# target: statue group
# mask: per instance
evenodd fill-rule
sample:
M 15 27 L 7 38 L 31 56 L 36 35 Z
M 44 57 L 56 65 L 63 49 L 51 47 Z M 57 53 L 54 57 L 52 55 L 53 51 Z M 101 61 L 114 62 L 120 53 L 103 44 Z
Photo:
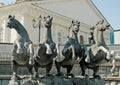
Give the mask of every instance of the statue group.
M 105 20 L 100 20 L 95 26 L 90 29 L 91 31 L 91 35 L 92 35 L 91 39 L 93 43 L 91 44 L 90 49 L 86 52 L 85 53 L 86 50 L 79 44 L 77 35 L 79 31 L 80 27 L 80 22 L 78 21 L 74 21 L 74 19 L 68 28 L 68 39 L 64 46 L 63 50 L 62 51 L 62 55 L 59 54 L 59 45 L 54 42 L 52 38 L 52 25 L 53 17 L 49 16 L 43 17 L 42 20 L 42 26 L 45 31 L 44 32 L 45 37 L 44 38 L 44 42 L 41 44 L 39 44 L 37 49 L 34 54 L 33 44 L 29 37 L 29 36 L 25 28 L 19 21 L 15 19 L 15 16 L 13 16 L 9 15 L 8 20 L 9 18 L 9 22 L 7 23 L 7 27 L 11 29 L 12 28 L 16 30 L 17 34 L 17 38 L 14 43 L 14 48 L 12 54 L 13 58 L 12 56 L 13 75 L 9 83 L 9 85 L 39 85 L 37 84 L 20 84 L 19 80 L 21 79 L 17 74 L 17 68 L 22 66 L 23 67 L 27 67 L 29 71 L 31 74 L 30 79 L 37 79 L 39 78 L 38 69 L 40 68 L 44 68 L 46 69 L 46 73 L 45 77 L 49 77 L 53 75 L 49 73 L 53 65 L 53 62 L 55 62 L 55 65 L 57 70 L 56 76 L 63 76 L 64 78 L 64 75 L 61 70 L 61 67 L 66 68 L 67 74 L 66 72 L 66 76 L 68 76 L 75 77 L 73 73 L 71 73 L 71 71 L 75 63 L 78 58 L 80 59 L 79 64 L 81 68 L 82 74 L 82 76 L 86 76 L 85 71 L 86 68 L 89 68 L 93 70 L 93 77 L 96 78 L 100 78 L 100 77 L 97 73 L 99 69 L 100 64 L 103 63 L 111 61 L 113 65 L 112 69 L 110 70 L 113 72 L 115 68 L 115 63 L 114 52 L 110 52 L 105 42 L 103 33 L 107 30 L 109 29 L 109 25 L 105 24 L 104 21 Z M 33 67 L 35 69 L 33 73 L 32 71 Z M 61 60 L 60 59 L 61 57 L 65 57 Z

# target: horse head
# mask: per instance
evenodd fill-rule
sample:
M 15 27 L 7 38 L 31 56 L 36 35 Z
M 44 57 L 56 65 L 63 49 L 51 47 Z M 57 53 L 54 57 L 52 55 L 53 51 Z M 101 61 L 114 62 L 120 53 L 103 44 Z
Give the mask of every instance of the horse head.
M 7 27 L 12 28 L 16 28 L 18 26 L 18 22 L 15 18 L 15 16 L 12 16 L 10 15 L 8 16 L 9 20 L 7 24 Z
M 45 27 L 50 28 L 51 28 L 52 24 L 53 17 L 48 16 L 43 18 L 45 19 L 43 20 L 44 22 Z
M 103 28 L 102 26 L 100 30 L 99 28 L 100 31 L 105 31 L 109 29 L 110 25 L 111 24 L 105 23 L 103 19 L 100 20 L 100 22 L 99 20 L 97 24 L 103 24 Z
M 80 24 L 80 22 L 76 21 L 73 20 L 71 26 L 70 24 L 69 30 L 70 30 L 75 34 L 77 34 L 79 30 Z

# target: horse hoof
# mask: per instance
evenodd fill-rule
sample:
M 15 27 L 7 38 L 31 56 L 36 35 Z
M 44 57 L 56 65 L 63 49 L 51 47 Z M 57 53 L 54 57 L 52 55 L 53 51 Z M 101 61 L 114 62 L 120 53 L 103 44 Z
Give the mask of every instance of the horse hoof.
M 75 77 L 72 73 L 71 74 L 67 74 L 67 76 Z
M 52 76 L 52 74 L 46 74 L 46 77 L 48 77 Z
M 75 77 L 72 73 L 71 76 L 73 79 Z
M 85 76 L 84 74 L 85 78 L 89 79 L 89 75 L 85 74 Z
M 94 78 L 102 79 L 101 78 L 99 75 L 94 75 Z

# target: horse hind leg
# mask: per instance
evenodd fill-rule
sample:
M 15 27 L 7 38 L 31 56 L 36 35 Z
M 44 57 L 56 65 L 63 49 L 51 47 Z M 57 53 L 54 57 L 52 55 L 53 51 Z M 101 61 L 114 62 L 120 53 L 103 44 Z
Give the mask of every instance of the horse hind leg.
M 32 79 L 33 75 L 32 71 L 33 65 L 30 65 L 28 64 L 27 66 L 28 70 L 31 75 L 30 76 Z
M 15 42 L 17 46 L 17 50 L 16 53 L 21 54 L 23 53 L 22 46 L 21 48 L 21 44 L 17 39 Z
M 12 78 L 10 79 L 17 81 L 19 77 L 17 75 L 18 64 L 13 60 L 12 62 L 13 74 Z
M 35 78 L 39 78 L 38 72 L 39 66 L 37 62 L 36 61 L 34 66 L 35 72 L 34 71 Z
M 75 77 L 74 76 L 72 73 L 70 73 L 73 67 L 74 66 L 68 65 L 67 68 L 67 76 Z
M 35 64 L 33 56 L 34 54 L 33 50 L 33 46 L 34 45 L 30 44 L 29 45 L 30 56 L 29 63 L 30 65 L 34 65 Z
M 86 69 L 84 65 L 86 63 L 82 63 L 82 61 L 79 63 L 81 68 L 82 74 L 82 76 L 85 76 L 85 69 Z
M 50 64 L 46 66 L 46 76 L 52 76 L 49 74 L 53 64 L 53 62 L 50 63 Z
M 57 76 L 62 76 L 61 69 L 61 67 L 60 63 L 55 60 L 55 64 L 57 71 L 56 77 Z
M 71 49 L 72 51 L 72 59 L 75 59 L 75 49 L 73 45 L 72 45 L 67 49 Z
M 99 69 L 99 66 L 97 66 L 93 68 L 93 77 L 96 78 L 101 78 L 97 73 Z

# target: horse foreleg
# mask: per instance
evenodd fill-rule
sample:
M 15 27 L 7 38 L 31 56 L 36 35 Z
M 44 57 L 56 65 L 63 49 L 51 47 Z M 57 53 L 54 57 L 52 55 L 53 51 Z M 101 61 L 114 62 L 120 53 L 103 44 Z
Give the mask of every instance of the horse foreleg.
M 110 53 L 107 49 L 102 46 L 101 45 L 98 49 L 98 51 L 101 50 L 105 52 L 106 53 L 107 53 L 106 59 L 110 60 L 108 59 L 110 59 Z
M 68 49 L 70 50 L 71 48 L 72 52 L 72 59 L 75 59 L 76 55 L 75 57 L 75 49 L 73 45 L 71 45 Z
M 47 46 L 46 54 L 52 54 L 52 51 L 49 44 L 45 43 L 46 48 Z
M 86 52 L 87 56 L 85 59 L 85 62 L 88 63 L 90 63 L 90 58 L 88 50 L 87 52 L 86 50 L 87 54 Z
M 115 64 L 116 60 L 115 62 L 115 56 L 114 51 L 111 51 L 110 53 L 112 58 L 111 59 L 112 65 L 113 65 L 111 69 L 111 72 L 114 73 L 116 65 L 115 67 Z
M 113 67 L 112 65 L 111 72 L 114 73 L 116 65 L 115 67 L 115 59 L 113 57 L 112 63 Z
M 17 46 L 17 51 L 15 51 L 19 54 L 23 53 L 21 46 L 21 44 L 17 39 L 15 42 Z
M 30 44 L 29 45 L 30 56 L 29 63 L 30 65 L 34 65 L 35 64 L 33 56 L 34 55 L 33 46 L 34 45 Z

